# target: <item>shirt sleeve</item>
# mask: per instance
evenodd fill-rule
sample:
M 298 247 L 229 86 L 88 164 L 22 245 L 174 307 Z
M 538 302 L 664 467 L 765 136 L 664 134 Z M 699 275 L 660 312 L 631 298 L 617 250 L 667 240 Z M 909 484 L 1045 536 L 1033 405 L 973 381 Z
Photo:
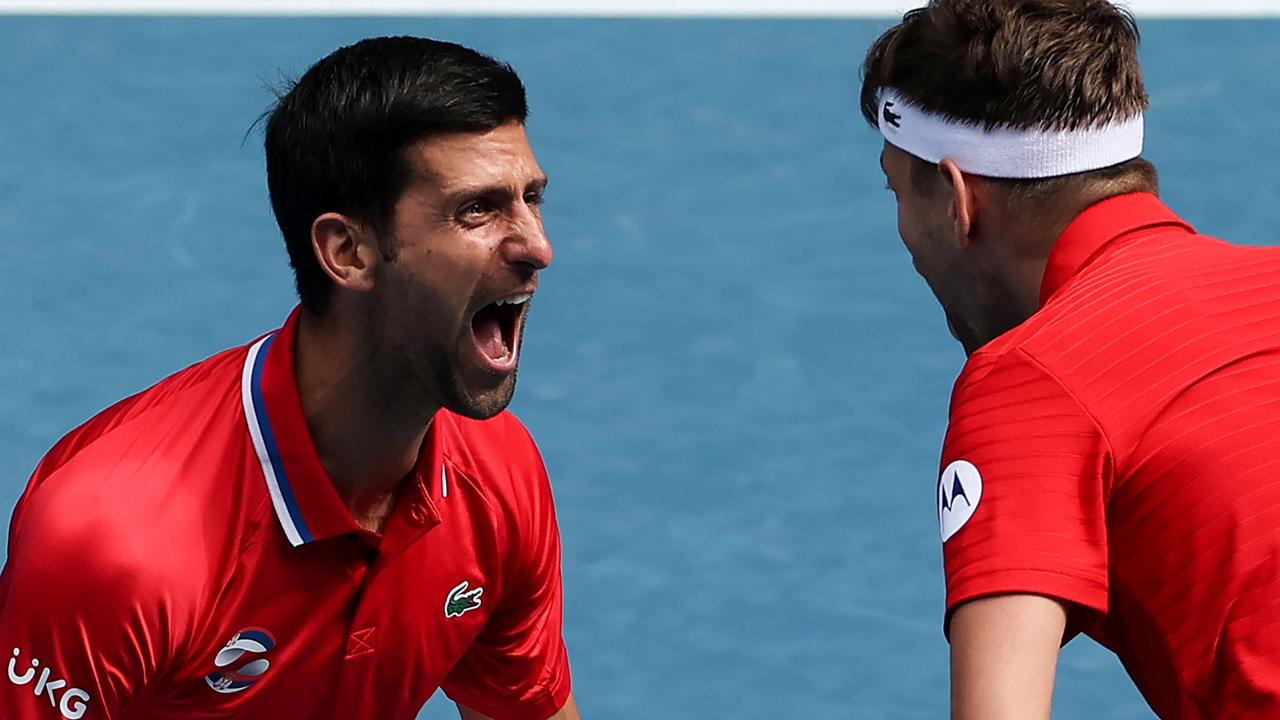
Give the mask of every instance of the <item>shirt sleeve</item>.
M 956 385 L 935 496 L 943 541 L 947 619 L 961 603 L 984 596 L 1008 593 L 1041 594 L 1100 612 L 1107 610 L 1108 586 L 1105 510 L 1113 466 L 1112 455 L 1103 431 L 1067 389 L 1033 359 L 1016 350 L 1002 355 L 985 367 L 967 368 Z
M 442 686 L 453 701 L 496 720 L 543 720 L 555 714 L 567 701 L 570 693 L 569 665 L 562 634 L 562 595 L 560 539 L 549 482 L 541 459 L 528 436 L 519 428 L 529 452 L 525 465 L 534 480 L 517 489 L 512 503 L 516 527 L 509 532 L 507 574 L 499 606 Z
M 131 697 L 155 674 L 163 656 L 161 633 L 153 631 L 158 608 L 154 594 L 147 592 L 147 571 L 119 558 L 118 545 L 92 513 L 84 513 L 84 503 L 69 503 L 55 490 L 36 488 L 27 492 L 15 511 L 11 525 L 8 557 L 0 582 L 0 657 L 7 665 L 6 677 L 0 681 L 0 716 L 8 720 L 109 720 L 119 717 Z

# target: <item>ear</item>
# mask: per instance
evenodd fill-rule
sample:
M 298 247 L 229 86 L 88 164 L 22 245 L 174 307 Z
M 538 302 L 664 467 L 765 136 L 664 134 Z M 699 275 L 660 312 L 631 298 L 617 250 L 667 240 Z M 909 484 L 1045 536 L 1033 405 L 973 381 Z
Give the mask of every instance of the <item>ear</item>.
M 311 230 L 312 249 L 322 269 L 338 287 L 365 293 L 372 289 L 374 281 L 374 269 L 380 257 L 376 240 L 365 226 L 342 214 L 330 212 L 319 216 L 314 220 Z
M 978 207 L 975 196 L 977 179 L 972 176 L 966 176 L 951 158 L 945 158 L 938 163 L 937 169 L 943 181 L 945 190 L 949 193 L 949 216 L 951 220 L 955 239 L 960 246 L 966 247 L 972 242 Z

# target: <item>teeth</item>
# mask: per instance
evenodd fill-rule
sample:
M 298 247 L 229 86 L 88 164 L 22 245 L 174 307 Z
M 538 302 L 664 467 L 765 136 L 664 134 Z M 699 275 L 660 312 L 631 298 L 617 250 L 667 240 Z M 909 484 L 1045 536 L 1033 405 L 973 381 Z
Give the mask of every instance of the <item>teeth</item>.
M 509 304 L 521 304 L 531 299 L 532 295 L 531 293 L 526 293 L 517 295 L 497 300 L 495 304 L 499 306 Z

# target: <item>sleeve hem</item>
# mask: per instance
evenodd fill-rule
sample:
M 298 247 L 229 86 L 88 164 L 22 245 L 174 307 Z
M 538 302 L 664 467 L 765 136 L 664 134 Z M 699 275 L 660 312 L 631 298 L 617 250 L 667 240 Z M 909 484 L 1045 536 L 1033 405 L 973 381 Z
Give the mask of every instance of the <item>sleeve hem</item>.
M 1042 595 L 1103 613 L 1108 611 L 1108 587 L 1105 579 L 1085 578 L 1042 569 L 1014 569 L 988 572 L 948 583 L 943 633 L 949 639 L 950 620 L 955 610 L 965 602 L 993 595 L 1019 593 Z
M 453 702 L 485 715 L 494 720 L 547 720 L 564 706 L 570 696 L 571 684 L 567 673 L 564 673 L 547 684 L 541 686 L 525 700 L 506 703 L 465 690 L 461 691 L 446 689 L 445 693 Z

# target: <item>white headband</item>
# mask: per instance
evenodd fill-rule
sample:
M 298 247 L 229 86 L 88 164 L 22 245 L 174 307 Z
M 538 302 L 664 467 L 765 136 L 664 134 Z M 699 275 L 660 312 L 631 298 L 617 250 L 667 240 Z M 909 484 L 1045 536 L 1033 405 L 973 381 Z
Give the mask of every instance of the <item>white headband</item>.
M 1044 178 L 1104 168 L 1138 157 L 1143 148 L 1144 126 L 1142 114 L 1097 127 L 1065 131 L 1053 130 L 998 128 L 988 131 L 980 124 L 955 121 L 926 111 L 894 89 L 882 88 L 880 95 L 879 129 L 887 141 L 904 151 L 934 164 L 950 157 L 963 172 L 995 178 L 1024 179 Z

